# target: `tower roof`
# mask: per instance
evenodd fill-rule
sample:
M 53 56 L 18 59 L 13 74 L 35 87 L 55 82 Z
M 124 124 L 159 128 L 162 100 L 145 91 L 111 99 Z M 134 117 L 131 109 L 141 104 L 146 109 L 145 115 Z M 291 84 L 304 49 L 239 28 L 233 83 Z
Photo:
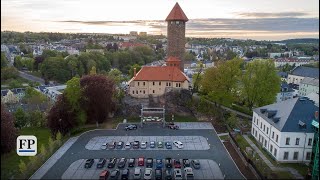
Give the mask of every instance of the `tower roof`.
M 185 21 L 185 22 L 189 20 L 188 19 L 187 17 L 181 8 L 177 2 L 169 14 L 166 19 L 166 21 L 178 20 Z

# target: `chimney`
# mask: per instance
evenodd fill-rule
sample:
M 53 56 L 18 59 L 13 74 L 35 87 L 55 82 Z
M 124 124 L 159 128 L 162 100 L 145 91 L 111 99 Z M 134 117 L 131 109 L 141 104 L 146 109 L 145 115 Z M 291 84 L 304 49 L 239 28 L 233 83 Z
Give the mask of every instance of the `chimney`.
M 134 68 L 134 77 L 136 77 L 136 68 Z
M 317 111 L 316 110 L 314 115 L 316 120 L 317 119 L 319 118 L 319 112 Z

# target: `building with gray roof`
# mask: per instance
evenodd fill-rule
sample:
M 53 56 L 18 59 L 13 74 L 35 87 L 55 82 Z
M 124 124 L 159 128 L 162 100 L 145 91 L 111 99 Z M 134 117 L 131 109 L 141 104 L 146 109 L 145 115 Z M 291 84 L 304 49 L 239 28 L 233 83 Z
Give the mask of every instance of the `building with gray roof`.
M 296 68 L 289 73 L 287 81 L 289 83 L 291 83 L 299 85 L 302 80 L 307 77 L 312 78 L 320 79 L 319 78 L 319 68 L 308 67 L 302 66 L 300 66 Z
M 298 96 L 306 96 L 311 93 L 315 93 L 319 94 L 319 79 L 307 77 L 305 78 L 300 82 L 298 94 L 300 95 Z

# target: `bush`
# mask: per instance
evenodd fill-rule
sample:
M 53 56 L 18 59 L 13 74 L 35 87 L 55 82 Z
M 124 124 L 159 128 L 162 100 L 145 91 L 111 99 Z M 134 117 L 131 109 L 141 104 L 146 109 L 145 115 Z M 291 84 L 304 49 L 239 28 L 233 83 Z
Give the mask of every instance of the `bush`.
M 1 104 L 1 153 L 6 153 L 11 151 L 11 150 L 15 148 L 16 144 L 17 131 L 15 127 L 14 126 L 14 118 L 5 108 L 3 104 Z

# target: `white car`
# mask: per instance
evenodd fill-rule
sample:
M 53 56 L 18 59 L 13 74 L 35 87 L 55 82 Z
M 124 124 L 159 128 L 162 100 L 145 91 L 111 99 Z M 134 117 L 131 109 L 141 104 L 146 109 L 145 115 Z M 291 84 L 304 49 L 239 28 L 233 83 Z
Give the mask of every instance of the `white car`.
M 107 149 L 107 147 L 108 143 L 106 143 L 102 145 L 101 148 L 102 149 Z
M 193 179 L 194 175 L 193 170 L 191 167 L 186 167 L 185 169 L 184 167 L 185 174 L 184 172 L 185 178 L 186 180 L 191 179 Z
M 142 149 L 146 149 L 147 147 L 147 142 L 143 141 L 145 142 L 142 141 L 140 145 L 141 150 Z
M 129 142 L 128 141 L 125 145 L 125 149 L 131 149 L 131 143 Z
M 141 168 L 140 167 L 136 167 L 134 171 L 134 178 L 132 179 L 136 180 L 140 180 L 141 176 Z
M 181 169 L 174 169 L 174 179 L 177 180 L 182 180 L 183 178 L 182 179 L 182 174 Z
M 174 141 L 173 143 L 177 148 L 182 149 L 183 147 L 183 143 L 180 141 Z
M 145 169 L 144 178 L 145 180 L 149 180 L 152 179 L 152 168 L 147 168 Z

